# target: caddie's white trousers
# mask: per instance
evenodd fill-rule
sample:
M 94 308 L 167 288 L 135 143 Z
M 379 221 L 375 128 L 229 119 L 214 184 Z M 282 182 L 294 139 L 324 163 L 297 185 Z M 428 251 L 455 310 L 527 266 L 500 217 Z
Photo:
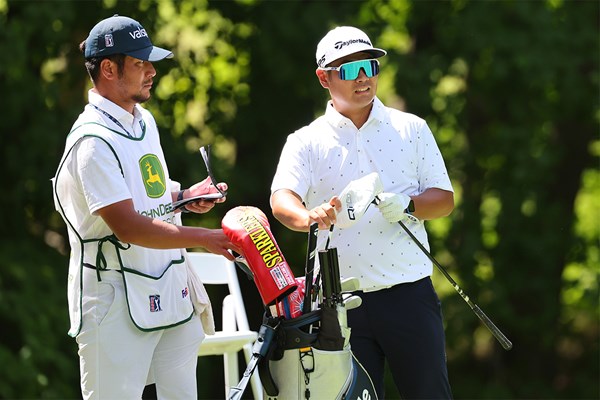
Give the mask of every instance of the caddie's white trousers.
M 126 399 L 141 399 L 145 384 L 156 383 L 156 391 L 159 399 L 197 399 L 196 370 L 198 349 L 205 335 L 199 318 L 195 315 L 186 323 L 172 328 L 150 332 L 143 332 L 136 328 L 130 319 L 121 275 L 115 271 L 103 271 L 101 275 L 102 281 L 98 282 L 95 270 L 84 268 L 83 320 L 81 332 L 76 337 L 79 349 L 82 394 L 84 399 L 105 399 L 109 400 Z

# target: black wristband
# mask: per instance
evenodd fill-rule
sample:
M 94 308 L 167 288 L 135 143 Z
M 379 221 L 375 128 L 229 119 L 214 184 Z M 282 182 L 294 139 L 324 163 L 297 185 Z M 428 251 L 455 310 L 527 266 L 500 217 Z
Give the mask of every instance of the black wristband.
M 415 210 L 415 208 L 413 200 L 411 199 L 407 207 L 404 211 L 404 213 L 411 215 Z
M 177 196 L 177 201 L 179 201 L 183 200 L 183 196 L 185 189 L 180 191 L 179 192 Z M 187 210 L 186 206 L 184 206 L 180 208 L 180 211 L 183 213 L 188 213 L 191 211 Z

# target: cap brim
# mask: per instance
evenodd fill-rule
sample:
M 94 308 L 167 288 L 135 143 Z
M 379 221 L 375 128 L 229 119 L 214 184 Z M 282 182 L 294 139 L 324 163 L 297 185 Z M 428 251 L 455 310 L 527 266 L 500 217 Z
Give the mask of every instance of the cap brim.
M 365 50 L 365 52 L 370 53 L 374 58 L 378 58 L 386 55 L 387 53 L 386 51 L 381 49 L 375 48 L 371 49 L 373 50 Z
M 359 53 L 366 53 L 370 54 L 374 58 L 378 58 L 386 55 L 388 53 L 382 49 L 369 47 L 361 49 L 358 49 L 349 47 L 345 51 L 341 51 L 335 54 L 336 58 L 329 60 L 326 59 L 323 63 L 324 66 L 328 65 L 333 62 L 349 55 Z M 318 60 L 317 63 L 318 65 Z
M 154 46 L 150 46 L 145 48 L 138 50 L 126 52 L 125 54 L 132 57 L 142 60 L 147 61 L 154 62 L 162 60 L 166 58 L 173 58 L 173 52 Z

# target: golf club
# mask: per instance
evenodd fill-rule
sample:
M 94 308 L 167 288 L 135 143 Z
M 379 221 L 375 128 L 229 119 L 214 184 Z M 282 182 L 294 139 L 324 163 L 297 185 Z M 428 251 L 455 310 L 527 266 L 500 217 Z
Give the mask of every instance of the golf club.
M 510 350 L 513 346 L 511 342 L 475 303 L 470 300 L 470 299 L 458 285 L 445 269 L 429 252 L 402 221 L 398 221 L 399 224 L 403 229 L 422 251 L 432 262 L 444 276 L 449 281 L 456 291 L 463 299 L 484 324 L 493 335 L 500 343 L 505 350 Z M 374 204 L 378 203 L 379 199 L 375 196 Z

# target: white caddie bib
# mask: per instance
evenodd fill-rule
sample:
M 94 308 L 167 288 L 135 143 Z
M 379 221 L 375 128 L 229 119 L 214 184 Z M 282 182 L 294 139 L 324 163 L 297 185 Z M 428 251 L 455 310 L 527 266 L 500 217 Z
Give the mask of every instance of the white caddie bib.
M 75 335 L 81 327 L 81 299 L 84 288 L 81 269 L 87 267 L 96 268 L 99 280 L 104 269 L 121 270 L 124 283 L 130 316 L 136 327 L 144 331 L 161 329 L 184 323 L 191 319 L 194 311 L 189 291 L 187 270 L 181 249 L 160 250 L 120 243 L 114 235 L 103 237 L 81 237 L 69 219 L 69 210 L 62 206 L 61 199 L 70 195 L 60 190 L 58 183 L 65 169 L 64 165 L 76 143 L 86 137 L 95 137 L 105 142 L 111 148 L 119 162 L 124 179 L 131 193 L 135 209 L 140 214 L 174 224 L 176 220 L 171 204 L 170 178 L 157 135 L 144 134 L 138 138 L 132 138 L 98 123 L 87 106 L 67 138 L 66 149 L 53 182 L 56 207 L 66 221 L 71 234 L 77 236 L 81 246 L 72 255 L 69 274 L 69 299 L 71 312 L 79 321 L 73 319 L 70 334 Z

